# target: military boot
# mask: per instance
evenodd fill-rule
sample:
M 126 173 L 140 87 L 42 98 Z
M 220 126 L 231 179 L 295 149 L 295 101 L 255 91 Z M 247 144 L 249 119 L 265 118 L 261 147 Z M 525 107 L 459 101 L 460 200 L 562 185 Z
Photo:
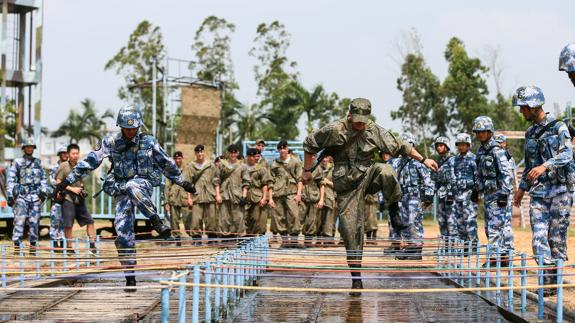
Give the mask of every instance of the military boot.
M 363 287 L 361 277 L 361 272 L 359 271 L 353 271 L 354 270 L 361 269 L 361 265 L 354 264 L 349 266 L 352 271 L 351 274 L 352 278 L 352 289 L 356 289 L 360 290 L 364 288 Z M 361 296 L 361 291 L 356 291 L 348 293 L 351 296 Z
M 551 269 L 553 270 L 549 270 L 545 273 L 544 280 L 544 285 L 553 285 L 557 284 L 557 269 Z M 544 288 L 543 291 L 543 296 L 546 297 L 555 296 L 557 293 L 557 289 L 558 288 L 555 287 L 551 288 Z
M 37 242 L 30 242 L 29 251 L 29 255 L 37 256 L 38 254 Z
M 14 250 L 13 252 L 15 256 L 18 256 L 20 254 L 21 242 L 19 241 L 15 241 L 13 242 L 14 246 Z
M 422 248 L 421 246 L 413 245 L 409 245 L 403 249 L 403 253 L 399 255 L 395 256 L 397 260 L 422 260 Z
M 400 251 L 401 249 L 400 244 L 401 246 L 400 242 L 392 242 L 391 245 L 383 250 L 385 256 L 386 255 L 391 255 L 396 253 Z
M 135 276 L 131 275 L 127 276 L 126 277 L 126 287 L 128 287 L 123 290 L 126 292 L 130 292 L 128 293 L 136 292 L 137 289 L 135 288 L 136 284 L 136 280 Z
M 149 219 L 154 229 L 160 236 L 162 238 L 167 240 L 167 239 L 171 238 L 171 228 L 163 223 L 163 222 L 159 217 L 157 214 L 152 215 Z
M 403 221 L 400 215 L 399 203 L 397 202 L 396 202 L 389 205 L 388 208 L 389 217 L 393 228 L 396 230 L 400 231 L 405 229 L 409 227 L 409 223 Z

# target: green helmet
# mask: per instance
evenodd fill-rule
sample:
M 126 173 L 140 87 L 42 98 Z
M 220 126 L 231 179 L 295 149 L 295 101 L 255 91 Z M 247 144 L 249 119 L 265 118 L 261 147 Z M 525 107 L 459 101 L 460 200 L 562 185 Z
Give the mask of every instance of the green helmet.
M 33 137 L 29 137 L 22 142 L 21 147 L 23 150 L 26 147 L 32 146 L 35 150 L 37 147 Z
M 143 123 L 141 112 L 135 107 L 130 105 L 128 106 L 122 107 L 118 113 L 116 125 L 122 128 L 126 128 L 130 129 L 135 128 L 139 128 Z

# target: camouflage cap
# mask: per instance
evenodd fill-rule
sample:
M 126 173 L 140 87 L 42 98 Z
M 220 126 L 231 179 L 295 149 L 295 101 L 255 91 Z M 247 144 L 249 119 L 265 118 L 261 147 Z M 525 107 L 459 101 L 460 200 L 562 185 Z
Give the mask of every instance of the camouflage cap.
M 436 146 L 438 144 L 443 144 L 448 148 L 446 149 L 450 150 L 450 142 L 448 138 L 443 136 L 442 136 L 435 138 L 434 146 Z
M 352 100 L 349 106 L 349 111 L 351 114 L 351 122 L 361 122 L 366 123 L 369 119 L 370 114 L 371 116 L 371 102 L 367 99 L 361 98 L 357 98 Z
M 57 155 L 60 155 L 61 153 L 65 153 L 69 152 L 67 150 L 67 145 L 60 145 L 57 150 Z
M 507 139 L 505 135 L 501 134 L 498 134 L 494 136 L 494 140 L 499 143 L 502 143 L 507 141 Z
M 571 72 L 575 72 L 575 43 L 571 43 L 571 44 L 566 45 L 561 52 L 559 60 L 559 69 L 560 71 Z
M 479 116 L 474 120 L 473 127 L 473 132 L 486 131 L 494 132 L 494 127 L 493 122 L 491 118 L 486 116 Z
M 545 98 L 542 91 L 539 87 L 535 86 L 523 86 L 518 88 L 513 96 L 512 101 L 512 106 L 527 106 L 530 108 L 538 108 L 543 106 L 545 102 Z
M 465 133 L 460 133 L 458 134 L 457 134 L 455 143 L 456 145 L 460 143 L 466 143 L 470 145 L 471 145 L 471 137 L 469 134 Z
M 265 143 L 264 139 L 260 138 L 258 139 L 256 139 L 255 143 L 256 145 L 261 143 L 262 144 L 266 145 L 265 144 Z

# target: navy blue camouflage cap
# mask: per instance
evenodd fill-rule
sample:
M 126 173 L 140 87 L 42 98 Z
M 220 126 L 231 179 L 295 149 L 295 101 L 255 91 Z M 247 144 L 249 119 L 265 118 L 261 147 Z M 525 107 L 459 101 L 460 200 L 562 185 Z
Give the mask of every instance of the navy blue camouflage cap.
M 439 144 L 444 144 L 448 150 L 452 150 L 450 148 L 450 142 L 448 138 L 443 136 L 440 136 L 436 138 L 434 142 L 434 146 L 435 146 Z
M 33 137 L 29 137 L 22 141 L 21 147 L 22 149 L 26 147 L 34 147 L 35 150 L 37 147 L 36 145 Z
M 349 111 L 351 115 L 351 122 L 361 122 L 365 123 L 369 121 L 369 117 L 371 114 L 371 103 L 368 99 L 362 98 L 357 98 L 352 100 L 349 106 Z
M 502 143 L 507 141 L 507 139 L 505 135 L 501 134 L 498 134 L 494 136 L 494 140 L 499 143 L 501 144 Z
M 559 69 L 560 71 L 571 72 L 575 72 L 575 43 L 571 43 L 571 44 L 566 45 L 561 52 L 559 60 Z
M 494 132 L 494 127 L 493 122 L 491 118 L 487 116 L 479 116 L 474 120 L 473 127 L 473 132 L 486 131 Z
M 142 116 L 140 110 L 134 106 L 130 105 L 121 108 L 118 113 L 117 119 L 116 126 L 129 129 L 138 128 L 143 124 Z
M 460 133 L 458 134 L 457 134 L 455 143 L 456 145 L 460 143 L 466 143 L 470 145 L 471 145 L 472 141 L 471 142 L 471 137 L 469 134 L 465 133 Z
M 530 108 L 538 108 L 543 106 L 545 102 L 545 98 L 542 91 L 539 87 L 535 86 L 520 86 L 516 91 L 512 99 L 512 106 L 527 106 Z

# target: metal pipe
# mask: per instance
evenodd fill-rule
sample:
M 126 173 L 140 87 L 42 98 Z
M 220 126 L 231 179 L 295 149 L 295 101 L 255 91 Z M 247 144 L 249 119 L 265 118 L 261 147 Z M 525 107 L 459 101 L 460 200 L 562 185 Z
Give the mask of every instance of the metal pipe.
M 496 249 L 496 303 L 499 307 L 501 304 L 501 289 L 500 291 L 501 285 L 501 250 L 498 246 Z
M 486 252 L 485 279 L 485 287 L 489 288 L 490 286 L 490 281 L 491 277 L 490 271 L 491 263 L 490 258 L 491 260 L 491 248 L 489 244 L 487 245 L 486 246 Z
M 526 286 L 527 282 L 527 274 L 526 261 L 527 263 L 526 255 L 525 253 L 521 253 L 521 287 L 522 285 L 521 294 L 521 311 L 523 314 L 526 310 L 527 294 Z
M 169 323 L 169 317 L 170 307 L 169 303 L 170 299 L 169 293 L 169 285 L 161 289 L 161 309 L 162 307 L 161 314 L 161 322 L 164 323 Z
M 156 100 L 156 90 L 157 84 L 156 80 L 157 76 L 156 67 L 157 62 L 155 56 L 152 61 L 152 133 L 155 138 L 157 136 L 156 129 L 156 115 L 157 111 Z
M 179 282 L 182 283 L 179 287 L 178 310 L 178 319 L 180 323 L 185 323 L 186 321 L 186 287 L 185 285 L 187 277 L 187 273 L 185 274 L 184 275 L 181 271 L 180 273 Z
M 472 259 L 473 247 L 473 243 L 474 242 L 470 241 L 468 243 L 468 251 L 467 255 L 468 259 L 468 267 L 467 265 L 468 271 L 468 287 L 472 287 L 473 281 L 473 274 L 471 269 L 472 265 Z
M 1 272 L 2 272 L 1 276 L 2 284 L 2 288 L 5 288 L 6 286 L 6 250 L 5 245 L 2 245 L 1 248 L 1 257 L 2 255 L 1 264 Z
M 24 255 L 22 243 L 19 244 L 20 258 L 20 287 L 24 287 Z
M 63 238 L 63 271 L 66 272 L 67 270 L 67 246 L 68 242 L 66 238 Z
M 558 323 L 562 323 L 563 321 L 563 286 L 562 288 L 563 280 L 563 270 L 564 262 L 561 258 L 557 262 L 556 266 L 557 266 L 556 272 L 557 278 L 556 282 L 558 286 L 557 289 L 557 299 L 556 322 Z
M 512 289 L 514 285 L 513 278 L 514 278 L 513 251 L 514 250 L 510 250 L 508 256 L 509 258 L 508 263 L 509 261 L 508 270 L 508 276 L 507 285 L 512 288 L 508 290 L 508 310 L 513 313 L 513 300 L 514 290 Z
M 221 276 L 222 270 L 221 266 L 222 266 L 221 256 L 217 254 L 216 259 L 216 265 L 215 272 L 216 274 L 214 278 L 215 284 L 218 285 L 215 289 L 214 292 L 214 319 L 215 321 L 219 321 L 220 317 L 221 292 L 221 288 L 219 285 L 221 282 L 222 277 Z
M 90 266 L 90 238 L 88 237 L 86 237 L 86 253 L 85 251 L 86 257 L 86 267 L 89 268 Z
M 193 272 L 193 283 L 196 284 L 194 287 L 193 286 L 192 307 L 192 323 L 199 323 L 199 302 L 200 298 L 199 291 L 200 287 L 197 284 L 201 283 L 200 282 L 200 265 L 194 265 Z
M 212 320 L 211 291 L 211 287 L 206 287 L 205 290 L 204 310 L 205 314 L 205 322 L 211 322 Z M 209 286 L 211 283 L 211 263 L 208 259 L 205 263 L 205 270 L 204 277 L 205 283 Z
M 538 277 L 538 283 L 540 287 L 538 289 L 538 319 L 541 320 L 543 319 L 544 309 L 544 303 L 543 286 L 544 282 L 543 273 L 543 255 L 538 255 L 538 271 L 537 269 Z
M 100 265 L 100 237 L 98 234 L 96 237 L 96 266 L 99 267 Z
M 79 270 L 80 266 L 79 255 L 79 239 L 77 238 L 75 238 L 75 260 L 76 270 Z
M 481 285 L 481 270 L 479 270 L 480 266 L 481 248 L 481 247 L 478 242 L 477 245 L 476 264 L 476 270 L 477 268 L 476 275 L 476 285 L 479 286 Z

